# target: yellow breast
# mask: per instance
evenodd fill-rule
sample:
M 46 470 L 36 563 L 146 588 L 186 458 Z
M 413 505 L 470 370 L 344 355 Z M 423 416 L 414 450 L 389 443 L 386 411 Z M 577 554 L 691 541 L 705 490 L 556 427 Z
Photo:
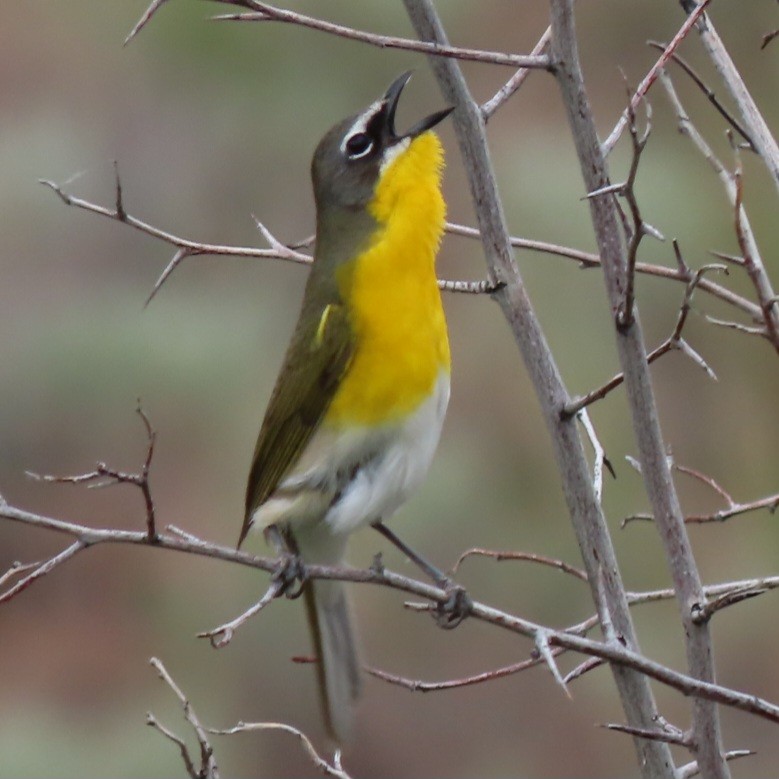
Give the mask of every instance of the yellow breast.
M 334 397 L 324 420 L 327 425 L 379 424 L 402 420 L 432 393 L 442 370 L 449 371 L 450 357 L 445 319 L 435 273 L 435 258 L 444 227 L 445 207 L 440 188 L 443 153 L 439 140 L 431 131 L 416 138 L 391 162 L 381 176 L 369 209 L 380 226 L 365 251 L 338 271 L 338 281 L 354 327 L 357 346 L 351 365 Z

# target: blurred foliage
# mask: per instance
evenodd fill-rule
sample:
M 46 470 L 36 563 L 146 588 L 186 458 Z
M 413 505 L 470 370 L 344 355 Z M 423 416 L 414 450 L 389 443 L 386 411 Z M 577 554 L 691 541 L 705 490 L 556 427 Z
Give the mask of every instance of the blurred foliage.
M 172 1 L 128 48 L 120 44 L 147 2 L 30 1 L 0 5 L 0 210 L 3 214 L 0 299 L 0 490 L 9 502 L 40 512 L 104 526 L 140 527 L 142 499 L 128 487 L 97 491 L 29 482 L 23 471 L 77 473 L 101 459 L 130 470 L 142 460 L 145 441 L 133 409 L 139 396 L 159 433 L 152 480 L 160 521 L 229 544 L 240 528 L 244 480 L 260 419 L 296 313 L 305 274 L 301 267 L 250 260 L 188 259 L 145 311 L 142 303 L 172 252 L 124 226 L 67 208 L 36 180 L 50 177 L 81 196 L 112 203 L 112 160 L 118 159 L 129 213 L 196 240 L 261 245 L 250 214 L 256 214 L 282 241 L 303 238 L 314 228 L 307 166 L 316 141 L 333 122 L 371 101 L 397 73 L 412 66 L 418 73 L 399 110 L 401 124 L 442 105 L 423 58 L 280 25 L 207 23 L 215 4 Z M 183 776 L 177 750 L 143 726 L 147 709 L 180 733 L 186 732 L 175 702 L 145 661 L 159 655 L 207 722 L 221 726 L 260 718 L 284 720 L 321 736 L 311 670 L 287 660 L 309 651 L 300 604 L 278 602 L 242 630 L 229 647 L 217 653 L 193 635 L 238 613 L 264 589 L 264 578 L 211 562 L 145 550 L 101 548 L 84 554 L 0 610 L 0 776 Z M 401 534 L 444 566 L 470 546 L 528 550 L 579 562 L 546 433 L 517 351 L 497 309 L 488 300 L 450 295 L 447 299 L 454 358 L 453 399 L 439 454 L 426 485 L 396 519 Z M 477 688 L 421 696 L 368 680 L 358 739 L 345 764 L 356 775 L 613 777 L 636 774 L 629 740 L 592 724 L 623 719 L 606 669 L 577 681 L 571 703 L 541 669 Z M 741 500 L 776 492 L 779 364 L 767 345 L 694 318 L 685 335 L 720 376 L 716 384 L 677 353 L 652 368 L 666 437 L 678 461 L 712 475 Z M 555 83 L 540 72 L 490 121 L 489 132 L 508 219 L 516 234 L 593 249 L 587 206 Z M 713 173 L 678 133 L 663 94 L 653 89 L 654 131 L 640 171 L 638 190 L 644 217 L 680 245 L 692 267 L 710 261 L 709 249 L 736 252 L 731 213 Z M 415 678 L 449 678 L 526 658 L 529 644 L 472 623 L 448 635 L 400 607 L 398 595 L 361 588 L 353 593 L 368 663 Z M 517 258 L 570 391 L 585 392 L 618 370 L 601 275 L 548 256 L 521 253 Z M 607 134 L 627 99 L 625 83 L 637 84 L 656 57 L 644 40 L 671 38 L 683 19 L 676 2 L 601 0 L 578 6 L 582 54 L 600 131 Z M 617 529 L 622 516 L 647 509 L 639 478 L 623 460 L 635 452 L 623 396 L 619 390 L 593 410 L 594 421 L 619 477 L 606 484 L 605 503 L 628 587 L 667 586 L 668 575 L 655 532 L 648 523 Z M 460 572 L 475 596 L 556 626 L 579 620 L 592 610 L 584 588 L 553 571 L 473 559 Z M 714 625 L 720 681 L 779 700 L 774 650 L 778 627 L 768 619 L 776 594 L 719 615 Z M 764 511 L 720 526 L 690 528 L 703 575 L 710 582 L 777 572 L 777 520 Z M 713 17 L 773 128 L 779 127 L 777 44 L 759 51 L 761 36 L 777 25 L 775 2 L 715 3 Z M 545 1 L 439 4 L 452 41 L 463 45 L 527 52 L 548 23 Z M 279 733 L 217 741 L 221 767 L 230 776 L 292 776 L 313 773 L 294 743 Z M 778 283 L 776 193 L 760 164 L 745 155 L 745 201 L 774 279 Z M 366 29 L 408 36 L 411 29 L 400 4 L 305 1 L 293 8 Z M 735 770 L 738 776 L 766 776 L 776 765 L 776 732 L 756 719 L 725 711 L 726 746 L 759 750 Z M 644 651 L 683 669 L 684 653 L 674 604 L 644 606 L 635 613 Z M 640 278 L 638 292 L 644 326 L 652 345 L 669 334 L 684 290 L 672 282 Z M 54 552 L 62 539 L 0 523 L 0 569 Z M 444 278 L 481 278 L 485 271 L 477 242 L 447 238 L 439 266 Z M 452 220 L 474 223 L 451 126 L 442 128 L 449 155 L 446 190 Z M 722 121 L 677 72 L 688 111 L 729 163 Z M 510 74 L 505 68 L 468 64 L 463 67 L 478 99 L 489 98 Z M 686 511 L 713 510 L 717 497 L 683 476 L 678 482 Z M 685 728 L 689 703 L 658 687 L 663 713 Z M 352 562 L 366 565 L 381 543 L 368 531 L 353 539 Z M 724 96 L 694 37 L 681 50 Z M 640 259 L 673 265 L 671 247 L 647 239 Z M 610 161 L 615 181 L 627 171 L 629 150 L 624 140 Z M 698 293 L 696 309 L 728 318 L 733 312 Z M 748 283 L 734 271 L 725 282 L 747 295 Z M 387 551 L 388 565 L 407 565 Z

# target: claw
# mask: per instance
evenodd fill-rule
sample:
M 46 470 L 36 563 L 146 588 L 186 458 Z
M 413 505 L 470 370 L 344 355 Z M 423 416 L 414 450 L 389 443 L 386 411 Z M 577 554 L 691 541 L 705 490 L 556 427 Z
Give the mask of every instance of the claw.
M 303 592 L 308 577 L 305 567 L 301 559 L 297 554 L 290 552 L 282 552 L 279 557 L 278 563 L 271 577 L 271 581 L 276 585 L 279 596 L 283 594 L 287 599 L 298 599 Z
M 450 581 L 445 586 L 447 597 L 444 601 L 439 601 L 433 613 L 436 624 L 443 629 L 454 629 L 466 618 L 471 614 L 473 603 L 465 588 Z

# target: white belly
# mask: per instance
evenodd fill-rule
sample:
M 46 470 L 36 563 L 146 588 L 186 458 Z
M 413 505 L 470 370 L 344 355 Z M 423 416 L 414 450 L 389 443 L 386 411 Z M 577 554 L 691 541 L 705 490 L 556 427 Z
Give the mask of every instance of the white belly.
M 347 431 L 322 428 L 313 436 L 300 460 L 271 496 L 254 514 L 254 526 L 261 528 L 280 522 L 289 522 L 293 528 L 323 522 L 333 534 L 349 533 L 361 526 L 391 516 L 424 480 L 438 443 L 450 392 L 449 373 L 442 370 L 432 394 L 404 422 L 380 428 L 352 428 Z

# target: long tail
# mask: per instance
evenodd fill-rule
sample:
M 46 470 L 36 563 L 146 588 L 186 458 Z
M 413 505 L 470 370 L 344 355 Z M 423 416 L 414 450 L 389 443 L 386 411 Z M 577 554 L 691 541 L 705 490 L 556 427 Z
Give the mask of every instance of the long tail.
M 327 729 L 332 738 L 339 744 L 347 742 L 353 729 L 355 704 L 360 694 L 362 684 L 359 658 L 346 589 L 343 582 L 327 580 L 312 580 L 306 584 L 304 592 L 308 617 L 316 654 L 318 659 L 317 670 L 320 700 Z M 346 539 L 342 537 L 313 540 L 306 534 L 297 538 L 302 558 L 310 562 L 335 564 L 341 561 L 344 555 Z

